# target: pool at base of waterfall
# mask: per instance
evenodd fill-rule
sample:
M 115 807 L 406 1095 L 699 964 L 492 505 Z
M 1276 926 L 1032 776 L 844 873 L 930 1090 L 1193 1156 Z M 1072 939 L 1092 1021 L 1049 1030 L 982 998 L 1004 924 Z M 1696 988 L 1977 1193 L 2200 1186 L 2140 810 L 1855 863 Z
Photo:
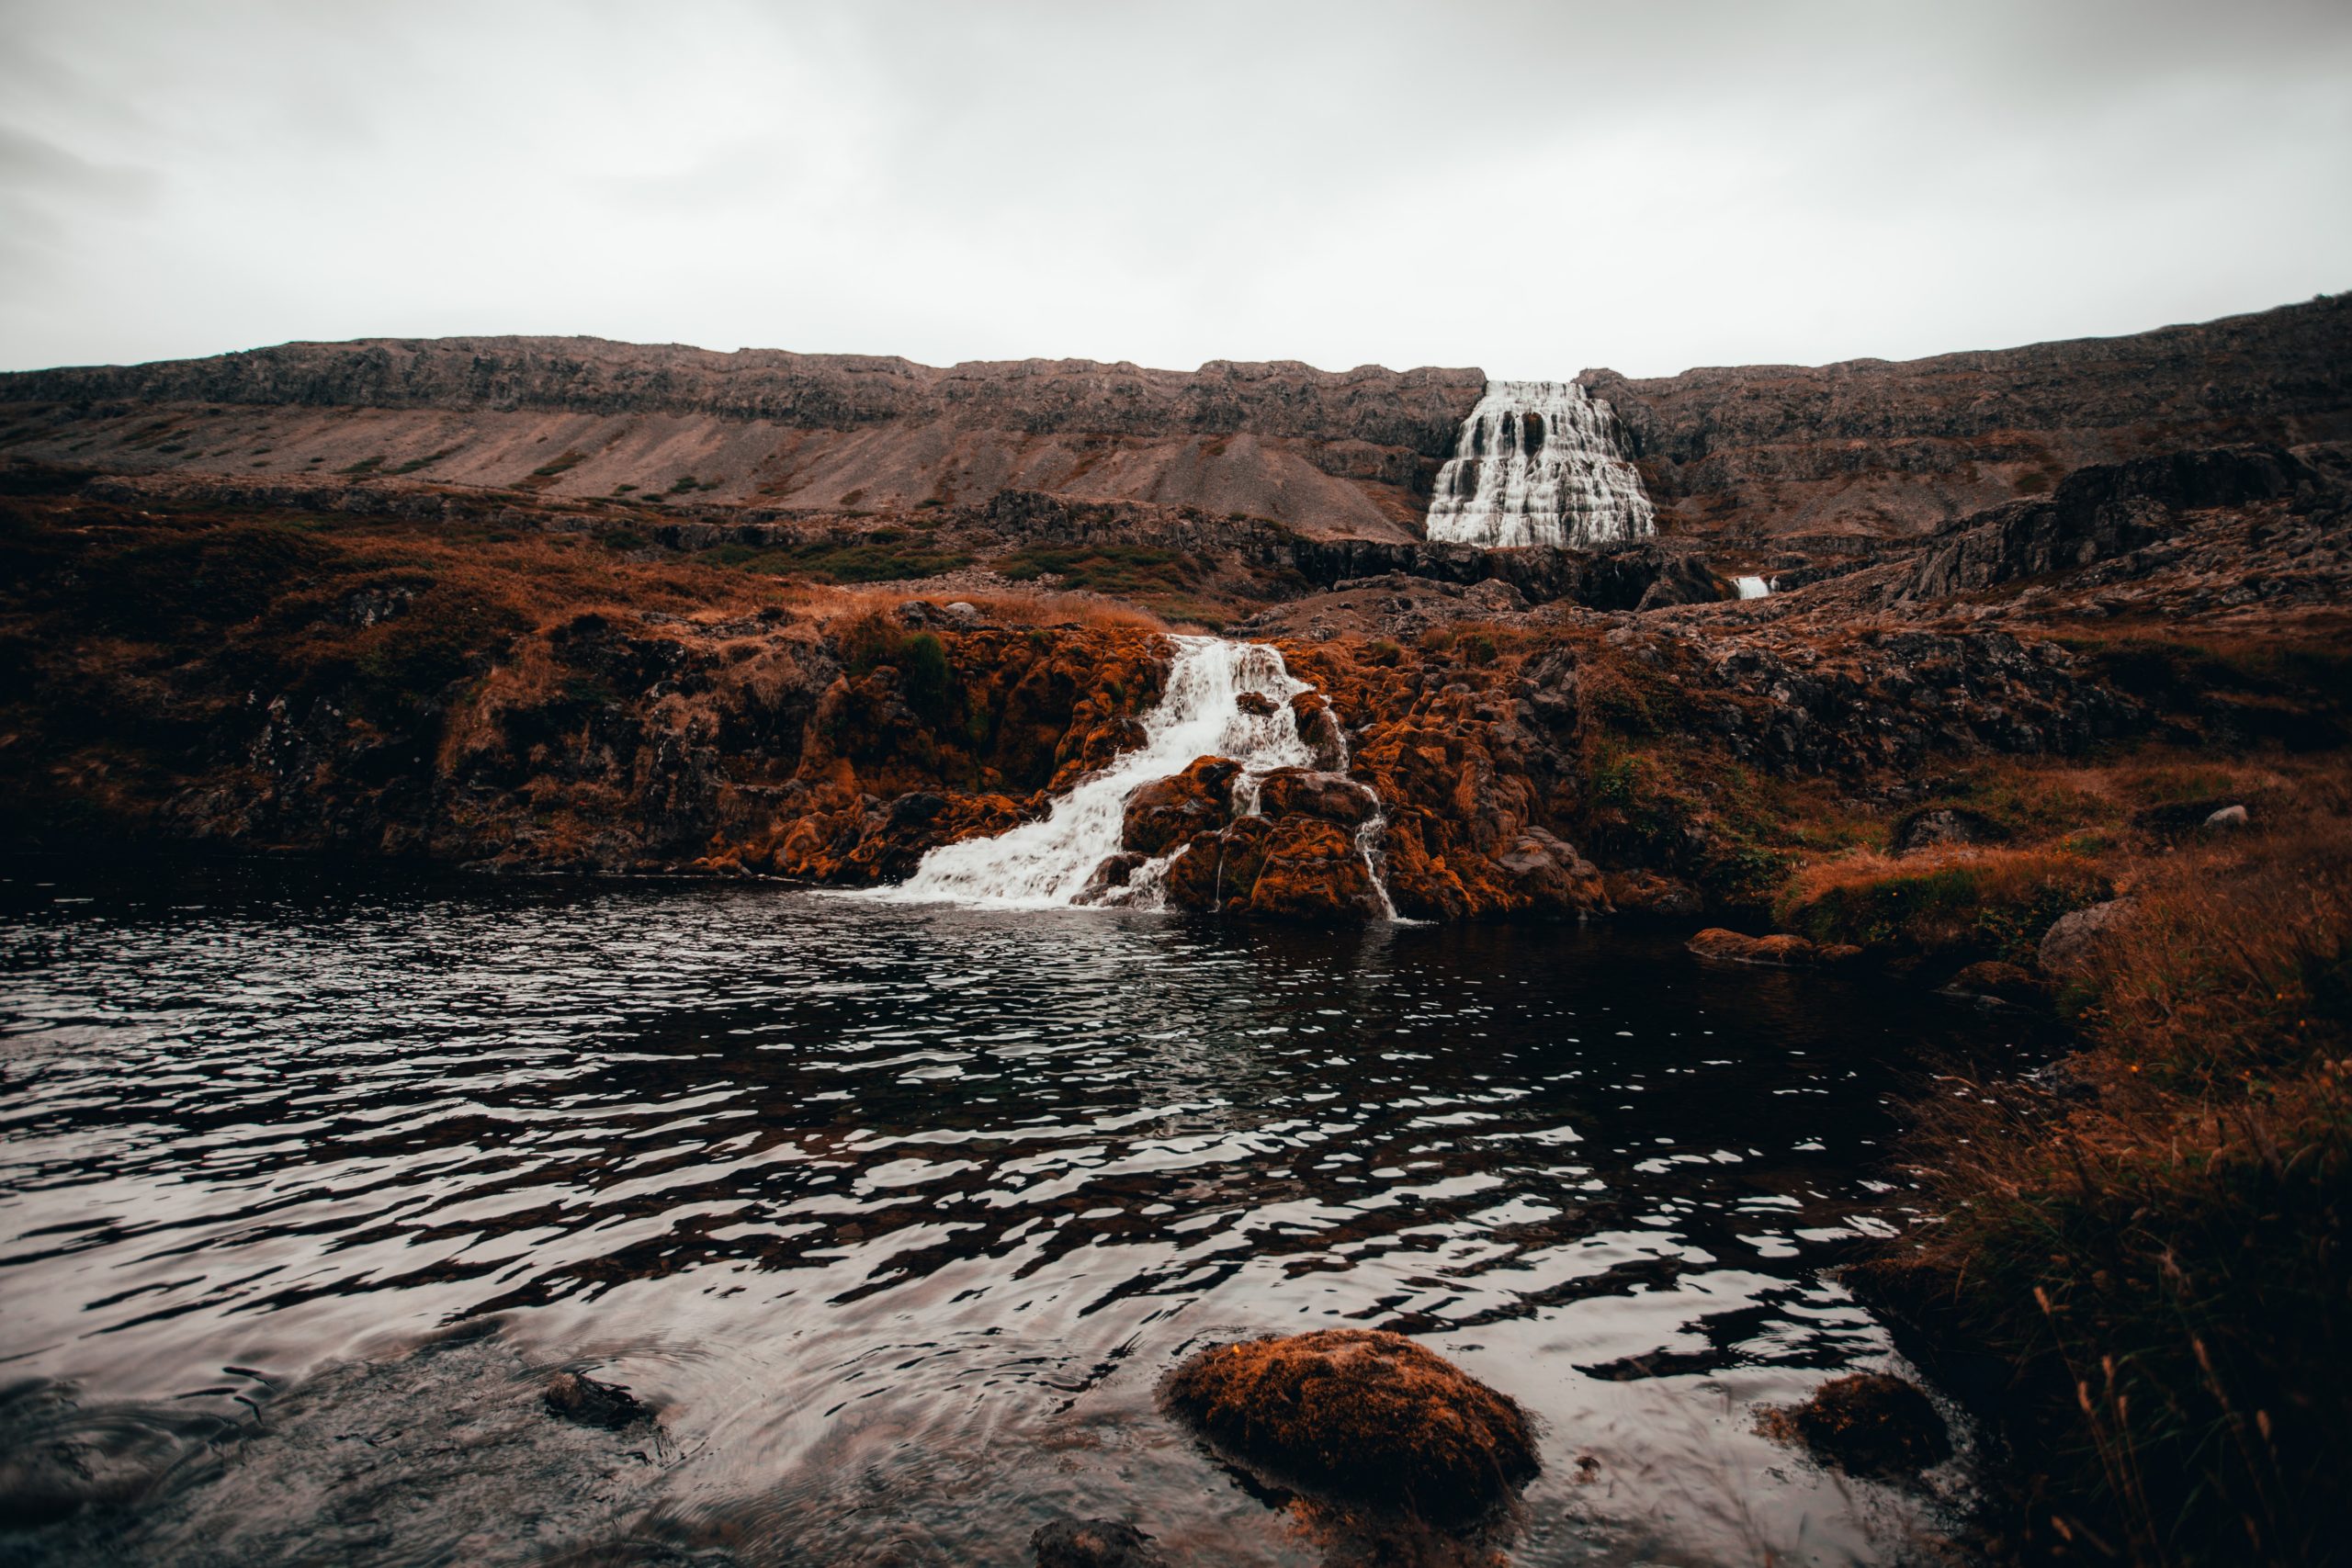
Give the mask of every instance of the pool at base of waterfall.
M 1544 1471 L 1489 1548 L 1515 1564 L 1894 1562 L 1950 1529 L 1969 1489 L 1967 1453 L 1911 1488 L 1834 1476 L 1756 1431 L 1757 1412 L 1894 1356 L 1887 1335 L 1830 1270 L 1902 1224 L 1910 1199 L 1885 1164 L 1890 1098 L 1933 1052 L 2007 1061 L 2018 1024 L 1838 976 L 1700 967 L 1671 939 L 1564 924 L 1306 931 L 1100 909 L 1009 909 L 845 900 L 761 883 L 416 879 L 322 864 L 75 867 L 14 862 L 0 886 L 0 1348 L 14 1382 L 0 1404 L 0 1550 L 23 1563 L 537 1562 L 1025 1564 L 1037 1526 L 1062 1515 L 1128 1520 L 1176 1563 L 1314 1564 L 1334 1550 L 1160 1414 L 1153 1390 L 1184 1354 L 1225 1337 L 1347 1325 L 1401 1329 L 1522 1403 L 1540 1421 Z M 610 1429 L 557 1418 L 540 1396 L 559 1368 L 628 1387 L 656 1421 Z

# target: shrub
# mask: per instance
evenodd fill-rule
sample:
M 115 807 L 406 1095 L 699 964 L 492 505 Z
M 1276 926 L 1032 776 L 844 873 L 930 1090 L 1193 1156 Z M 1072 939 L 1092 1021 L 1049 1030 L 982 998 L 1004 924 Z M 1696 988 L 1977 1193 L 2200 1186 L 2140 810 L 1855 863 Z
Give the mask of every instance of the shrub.
M 1853 855 L 1820 863 L 1796 877 L 1782 894 L 1774 913 L 1783 927 L 1818 942 L 1853 943 L 1885 959 L 1961 961 L 1980 957 L 2030 964 L 2041 937 L 2061 915 L 2112 897 L 2112 886 L 2095 865 L 2074 855 L 2045 850 L 1977 850 L 1893 859 L 1876 854 Z
M 944 644 L 931 631 L 908 631 L 878 615 L 866 615 L 851 623 L 838 637 L 844 666 L 854 674 L 863 676 L 887 666 L 898 671 L 901 694 L 917 713 L 934 722 L 947 715 L 956 688 Z

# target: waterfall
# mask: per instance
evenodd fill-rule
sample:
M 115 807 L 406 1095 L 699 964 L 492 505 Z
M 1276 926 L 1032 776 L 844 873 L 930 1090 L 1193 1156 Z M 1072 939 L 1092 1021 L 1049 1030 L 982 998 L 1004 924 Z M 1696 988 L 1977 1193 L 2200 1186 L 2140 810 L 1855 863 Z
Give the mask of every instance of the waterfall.
M 1734 581 L 1740 600 L 1750 600 L 1767 597 L 1770 591 L 1770 583 L 1762 576 L 1745 575 L 1735 577 Z
M 1120 851 L 1126 799 L 1142 785 L 1180 773 L 1199 757 L 1221 756 L 1243 764 L 1233 795 L 1241 815 L 1256 814 L 1260 779 L 1273 768 L 1314 768 L 1314 754 L 1300 732 L 1290 699 L 1313 688 L 1291 675 L 1280 652 L 1269 645 L 1231 642 L 1210 637 L 1175 637 L 1177 653 L 1160 702 L 1142 720 L 1146 741 L 1080 782 L 1044 817 L 996 836 L 948 844 L 927 852 L 908 882 L 863 895 L 892 901 L 952 902 L 1030 909 L 1075 904 L 1102 861 Z M 1114 901 L 1129 908 L 1158 908 L 1164 874 L 1174 855 L 1137 867 Z M 1394 917 L 1380 874 L 1376 842 L 1384 820 L 1376 814 L 1356 836 L 1385 912 Z M 1243 710 L 1237 700 L 1248 693 L 1268 698 L 1272 711 L 1262 716 Z
M 1577 547 L 1649 536 L 1656 533 L 1655 515 L 1637 472 L 1626 458 L 1620 426 L 1608 403 L 1589 398 L 1577 383 L 1491 381 L 1463 426 L 1455 456 L 1441 468 L 1426 523 L 1429 540 L 1500 547 L 1532 545 Z

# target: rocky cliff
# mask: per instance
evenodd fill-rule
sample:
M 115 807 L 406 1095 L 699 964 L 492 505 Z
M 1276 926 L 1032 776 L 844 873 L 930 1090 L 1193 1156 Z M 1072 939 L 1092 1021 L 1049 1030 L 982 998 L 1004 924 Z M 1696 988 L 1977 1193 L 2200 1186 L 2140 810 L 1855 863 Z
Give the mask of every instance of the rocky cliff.
M 545 500 L 903 518 L 987 504 L 1006 491 L 1271 521 L 1308 537 L 1409 544 L 1423 536 L 1432 482 L 1487 382 L 1473 369 L 1320 371 L 1300 364 L 1212 362 L 1191 373 L 1055 359 L 929 367 L 904 359 L 628 344 L 586 338 L 495 337 L 291 344 L 194 361 L 0 374 L 0 452 L 119 473 L 173 470 L 261 479 L 391 477 L 523 492 Z M 1823 559 L 1866 558 L 2001 503 L 2044 494 L 2077 468 L 2232 443 L 2300 444 L 2352 438 L 2352 296 L 2199 325 L 1907 362 L 1699 369 L 1652 380 L 1588 370 L 1579 380 L 1623 419 L 1666 539 L 1747 559 L 1740 570 L 1804 570 Z
M 0 375 L 0 447 L 117 468 L 173 468 L 246 474 L 387 473 L 576 497 L 620 494 L 887 513 L 985 501 L 1006 487 L 1268 517 L 1315 533 L 1404 539 L 1415 532 L 1432 477 L 1485 382 L 1478 370 L 1319 371 L 1300 364 L 1213 362 L 1192 373 L 1048 359 L 934 368 L 895 358 L 636 345 L 586 338 L 504 337 L 291 344 L 199 360 Z
M 2256 440 L 2288 446 L 2352 437 L 2352 296 L 2338 295 L 2259 313 L 2120 337 L 2063 342 L 1896 363 L 1868 359 L 1822 367 L 1702 367 L 1670 378 L 1631 379 L 1603 369 L 1578 378 L 1591 394 L 1611 401 L 1630 434 L 1663 531 L 1727 540 L 1916 536 L 1999 502 L 2046 491 L 2075 468 L 2184 448 Z

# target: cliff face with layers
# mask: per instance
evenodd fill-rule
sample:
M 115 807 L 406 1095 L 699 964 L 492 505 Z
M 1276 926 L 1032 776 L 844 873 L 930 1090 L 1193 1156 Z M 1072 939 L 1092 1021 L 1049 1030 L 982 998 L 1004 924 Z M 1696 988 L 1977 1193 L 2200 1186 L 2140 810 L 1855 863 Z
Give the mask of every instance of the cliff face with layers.
M 1733 540 L 1790 541 L 1913 537 L 1986 507 L 2047 491 L 2075 468 L 2182 449 L 2256 440 L 2285 445 L 2352 438 L 2352 296 L 2335 296 L 2253 314 L 2120 337 L 2068 341 L 1901 362 L 1860 360 L 1827 366 L 1696 368 L 1673 378 L 1632 379 L 1600 369 L 1578 378 L 1590 394 L 1611 401 L 1630 434 L 1663 532 Z
M 1266 520 L 1308 536 L 1407 543 L 1424 535 L 1432 483 L 1487 385 L 1478 369 L 1322 371 L 1294 362 L 1212 362 L 1191 373 L 1060 359 L 925 367 L 900 358 L 628 344 L 590 338 L 491 337 L 292 344 L 192 361 L 0 374 L 0 453 L 122 473 L 175 470 L 263 479 L 398 477 L 567 500 L 834 513 L 888 521 L 986 504 L 1005 490 Z M 2286 446 L 2352 438 L 2352 298 L 2325 299 L 2196 326 L 1901 362 L 1697 369 L 1659 379 L 1587 370 L 1578 382 L 1617 411 L 1668 543 L 1743 554 L 1785 570 L 1816 557 L 1878 554 L 1985 508 L 2044 492 L 2077 467 L 2245 441 Z
M 1406 539 L 1425 509 L 1428 486 L 1485 383 L 1478 370 L 1319 371 L 1300 364 L 1211 362 L 1193 373 L 1051 359 L 932 368 L 897 358 L 626 344 L 594 339 L 506 337 L 291 344 L 209 359 L 0 375 L 1 445 L 30 456 L 127 469 L 171 468 L 259 476 L 387 473 L 573 498 L 618 494 L 888 513 L 985 502 L 1005 488 L 1263 516 L 1313 533 Z

